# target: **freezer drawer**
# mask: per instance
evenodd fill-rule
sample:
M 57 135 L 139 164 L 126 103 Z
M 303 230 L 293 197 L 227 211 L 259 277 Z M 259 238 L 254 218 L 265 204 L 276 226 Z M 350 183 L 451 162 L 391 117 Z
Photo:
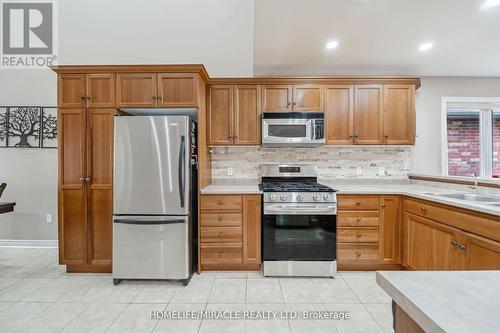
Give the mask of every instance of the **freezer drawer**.
M 113 279 L 185 279 L 189 277 L 191 265 L 191 240 L 189 227 L 190 223 L 189 216 L 124 216 L 115 216 L 113 222 Z

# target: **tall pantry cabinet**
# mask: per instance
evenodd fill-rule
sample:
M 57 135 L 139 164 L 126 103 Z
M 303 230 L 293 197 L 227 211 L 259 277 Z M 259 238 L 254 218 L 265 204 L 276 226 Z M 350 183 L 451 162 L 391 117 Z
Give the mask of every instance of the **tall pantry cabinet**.
M 67 265 L 67 272 L 77 271 L 110 272 L 112 256 L 112 214 L 113 138 L 115 107 L 115 74 L 59 74 L 58 79 L 58 122 L 59 144 L 59 182 L 58 186 L 59 216 L 59 263 Z

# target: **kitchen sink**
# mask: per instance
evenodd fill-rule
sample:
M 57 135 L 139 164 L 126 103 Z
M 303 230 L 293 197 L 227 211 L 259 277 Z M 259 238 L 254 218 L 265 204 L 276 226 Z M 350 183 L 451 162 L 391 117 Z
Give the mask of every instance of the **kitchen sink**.
M 500 197 L 496 197 L 492 196 L 484 195 L 469 193 L 432 193 L 434 196 L 461 200 L 478 202 L 486 204 L 495 204 L 496 206 L 496 203 L 500 204 Z

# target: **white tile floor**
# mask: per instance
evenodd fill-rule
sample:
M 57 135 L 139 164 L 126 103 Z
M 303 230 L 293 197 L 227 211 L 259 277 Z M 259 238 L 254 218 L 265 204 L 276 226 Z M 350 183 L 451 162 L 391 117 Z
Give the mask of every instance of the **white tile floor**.
M 335 278 L 265 278 L 258 272 L 208 272 L 194 276 L 189 286 L 184 287 L 177 283 L 125 281 L 113 287 L 111 274 L 68 274 L 57 263 L 57 249 L 0 248 L 0 332 L 179 332 L 183 333 L 200 332 L 256 332 L 260 333 L 303 332 L 392 332 L 391 298 L 376 284 L 374 272 L 342 272 Z M 334 320 L 278 319 L 216 320 L 212 319 L 196 320 L 164 320 L 150 319 L 150 312 L 155 310 L 199 311 L 204 310 L 253 311 L 279 311 L 284 310 L 299 311 L 350 311 L 351 319 L 342 321 Z

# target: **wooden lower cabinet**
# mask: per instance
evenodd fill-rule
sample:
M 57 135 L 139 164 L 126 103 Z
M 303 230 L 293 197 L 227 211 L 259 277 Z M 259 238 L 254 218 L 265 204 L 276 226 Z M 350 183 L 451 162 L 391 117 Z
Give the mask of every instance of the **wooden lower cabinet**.
M 261 258 L 261 194 L 256 195 L 202 195 L 200 205 L 201 209 L 200 234 L 200 270 L 260 270 Z
M 380 208 L 379 215 L 380 223 L 379 227 L 380 237 L 379 256 L 381 264 L 392 264 L 396 265 L 400 264 L 401 242 L 401 218 L 402 210 L 401 197 L 397 195 L 386 195 L 380 197 Z
M 464 233 L 464 244 L 466 252 L 465 264 L 465 268 L 469 270 L 500 270 L 500 243 L 486 238 L 468 233 Z

